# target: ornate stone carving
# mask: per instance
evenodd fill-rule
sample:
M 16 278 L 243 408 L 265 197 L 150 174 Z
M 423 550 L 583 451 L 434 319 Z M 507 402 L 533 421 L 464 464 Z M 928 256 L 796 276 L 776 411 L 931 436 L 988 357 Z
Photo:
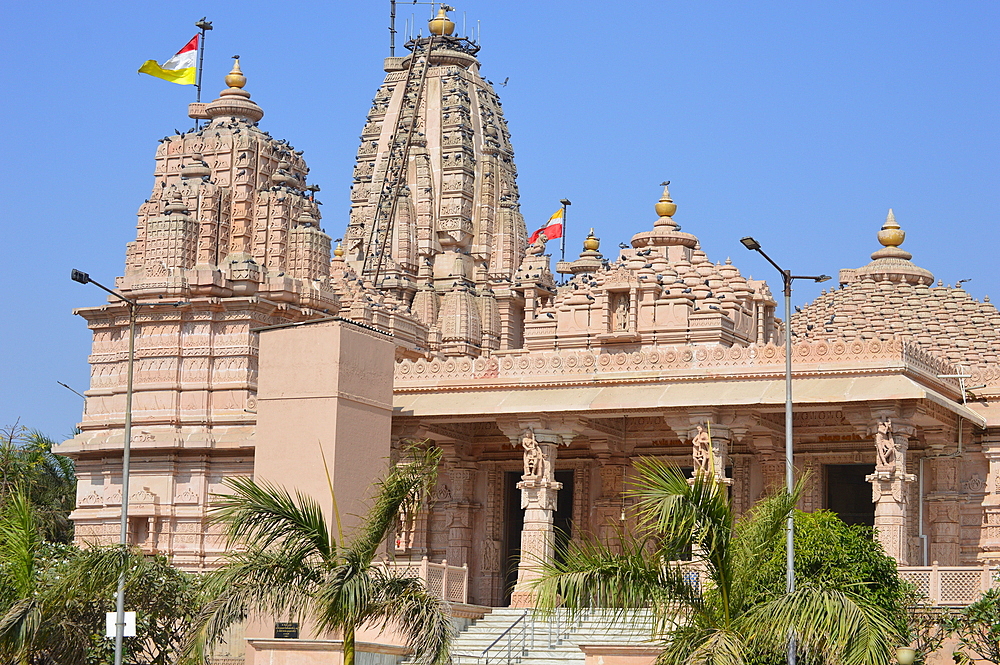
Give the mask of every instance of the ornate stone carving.
M 531 429 L 526 429 L 522 434 L 521 441 L 521 445 L 524 450 L 524 472 L 522 478 L 525 480 L 550 479 L 552 471 L 551 465 L 548 461 L 542 449 L 535 438 L 534 433 Z
M 895 467 L 897 454 L 896 447 L 896 443 L 893 437 L 892 428 L 892 422 L 888 417 L 878 422 L 875 439 L 877 460 L 876 467 Z
M 907 535 L 907 484 L 914 482 L 917 476 L 906 472 L 906 453 L 908 445 L 907 434 L 913 431 L 912 426 L 894 427 L 890 417 L 882 417 L 874 428 L 877 461 L 875 473 L 865 477 L 872 485 L 873 501 L 876 505 L 875 514 L 875 526 L 878 537 L 888 554 L 896 559 L 899 564 L 906 565 L 909 559 L 909 549 Z

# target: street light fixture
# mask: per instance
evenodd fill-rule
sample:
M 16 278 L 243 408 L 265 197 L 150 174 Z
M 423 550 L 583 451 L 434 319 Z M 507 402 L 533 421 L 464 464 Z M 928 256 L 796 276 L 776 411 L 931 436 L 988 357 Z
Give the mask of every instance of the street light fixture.
M 122 470 L 122 490 L 119 544 L 125 549 L 128 538 L 128 514 L 132 409 L 136 312 L 140 304 L 135 300 L 130 299 L 90 278 L 88 273 L 73 269 L 71 273 L 71 279 L 82 284 L 91 283 L 125 303 L 129 310 L 129 335 L 127 365 L 127 377 Z M 116 608 L 114 664 L 122 665 L 123 643 L 125 624 L 124 597 L 125 574 L 124 568 L 119 576 L 116 597 Z
M 750 236 L 741 238 L 740 242 L 749 250 L 758 252 L 781 273 L 784 287 L 785 333 L 785 453 L 786 489 L 790 495 L 794 490 L 792 372 L 791 323 L 791 304 L 792 282 L 797 279 L 806 279 L 821 283 L 833 279 L 827 275 L 812 276 L 792 275 L 791 271 L 783 269 L 762 250 L 760 243 Z M 789 512 L 786 528 L 786 590 L 789 594 L 795 591 L 794 560 L 794 530 L 793 513 Z M 796 659 L 795 637 L 793 633 L 789 637 L 787 660 L 788 665 L 795 665 Z

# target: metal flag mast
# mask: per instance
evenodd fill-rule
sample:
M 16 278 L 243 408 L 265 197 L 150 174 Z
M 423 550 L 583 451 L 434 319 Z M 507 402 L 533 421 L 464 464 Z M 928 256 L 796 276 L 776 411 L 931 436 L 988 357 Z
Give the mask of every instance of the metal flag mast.
M 561 247 L 561 256 L 560 261 L 565 262 L 565 248 L 567 225 L 566 227 L 567 210 L 567 206 L 571 205 L 571 202 L 565 198 L 560 200 L 562 207 L 562 224 Z
M 203 70 L 203 63 L 205 43 L 206 32 L 213 29 L 212 23 L 206 20 L 206 16 L 194 24 L 200 30 L 198 62 L 197 71 L 196 94 L 196 102 L 200 103 L 201 99 Z

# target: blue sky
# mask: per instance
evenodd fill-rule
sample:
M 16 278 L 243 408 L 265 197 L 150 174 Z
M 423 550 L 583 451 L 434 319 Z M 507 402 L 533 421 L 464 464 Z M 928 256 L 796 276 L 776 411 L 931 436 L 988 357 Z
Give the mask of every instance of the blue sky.
M 737 242 L 752 233 L 773 257 L 796 272 L 813 274 L 866 264 L 887 209 L 893 207 L 915 261 L 949 285 L 963 278 L 971 295 L 1000 297 L 998 251 L 1000 2 L 646 1 L 615 3 L 468 0 L 455 6 L 458 25 L 481 25 L 483 76 L 509 85 L 498 87 L 514 143 L 522 206 L 530 227 L 545 221 L 564 196 L 570 199 L 567 254 L 574 257 L 588 228 L 594 227 L 607 253 L 652 223 L 661 180 L 671 180 L 677 220 L 717 262 L 731 256 L 744 274 L 767 278 L 776 290 L 773 269 Z M 346 222 L 353 153 L 388 50 L 388 0 L 349 3 L 195 2 L 150 3 L 92 2 L 8 3 L 0 30 L 8 60 L 0 75 L 6 100 L 0 109 L 7 147 L 0 162 L 4 317 L 0 325 L 0 426 L 19 421 L 60 439 L 80 418 L 82 400 L 57 384 L 59 380 L 82 392 L 88 384 L 89 331 L 71 309 L 103 303 L 99 290 L 69 281 L 70 268 L 80 268 L 108 285 L 123 271 L 125 243 L 134 238 L 136 209 L 150 193 L 156 139 L 191 126 L 185 110 L 195 90 L 134 73 L 146 59 L 166 60 L 195 33 L 194 22 L 205 14 L 215 24 L 206 45 L 205 98 L 215 98 L 234 54 L 240 53 L 249 91 L 266 112 L 261 126 L 306 152 L 312 182 L 321 185 L 325 230 L 339 238 Z M 400 26 L 413 13 L 421 25 L 430 9 L 399 2 Z M 814 298 L 820 287 L 801 284 L 794 295 L 799 305 Z

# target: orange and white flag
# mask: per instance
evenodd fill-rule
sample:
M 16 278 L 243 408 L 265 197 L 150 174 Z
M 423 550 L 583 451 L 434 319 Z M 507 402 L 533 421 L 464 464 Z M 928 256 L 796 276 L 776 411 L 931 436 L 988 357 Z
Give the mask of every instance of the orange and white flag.
M 180 51 L 161 65 L 153 60 L 148 60 L 139 68 L 138 72 L 143 73 L 182 85 L 196 85 L 196 61 L 200 35 L 195 35 Z
M 549 241 L 550 240 L 561 237 L 563 233 L 563 208 L 560 208 L 557 212 L 552 215 L 543 227 L 535 231 L 528 240 L 529 244 L 535 243 L 540 233 L 544 233 Z

